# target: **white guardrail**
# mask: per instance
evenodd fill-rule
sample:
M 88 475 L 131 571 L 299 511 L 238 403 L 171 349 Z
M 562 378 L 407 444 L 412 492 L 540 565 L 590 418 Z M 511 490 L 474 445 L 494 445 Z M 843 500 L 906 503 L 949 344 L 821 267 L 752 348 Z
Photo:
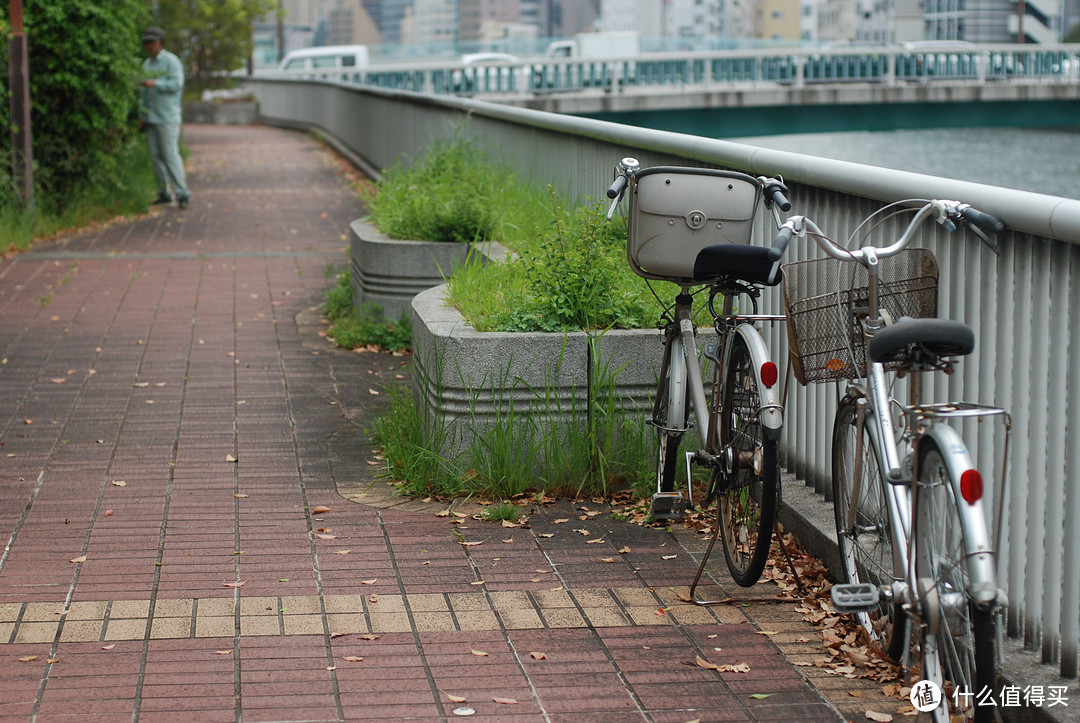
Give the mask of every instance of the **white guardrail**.
M 789 184 L 795 212 L 812 217 L 835 238 L 845 239 L 860 220 L 885 202 L 911 198 L 949 198 L 967 202 L 1002 219 L 1010 229 L 999 239 L 1002 255 L 997 258 L 971 234 L 952 234 L 926 226 L 925 245 L 936 252 L 941 268 L 939 314 L 965 321 L 975 329 L 979 345 L 974 355 L 963 360 L 958 373 L 934 390 L 939 396 L 977 401 L 1011 410 L 1013 430 L 999 574 L 1009 599 L 1008 635 L 1041 652 L 1043 663 L 1058 663 L 1062 676 L 1077 680 L 1080 636 L 1080 381 L 1080 355 L 1069 347 L 1080 332 L 1080 201 L 765 149 L 734 143 L 516 108 L 480 101 L 365 89 L 346 84 L 255 79 L 251 83 L 267 122 L 322 130 L 375 174 L 402 154 L 418 157 L 434 140 L 465 132 L 478 138 L 525 179 L 552 185 L 574 197 L 600 198 L 612 179 L 612 166 L 624 155 L 636 156 L 644 166 L 668 164 L 727 168 L 755 174 L 781 174 Z M 832 418 L 837 391 L 833 385 L 795 386 L 787 401 L 784 443 L 787 466 L 822 492 L 828 484 Z M 963 437 L 974 444 L 985 479 L 996 488 L 995 457 L 1002 441 L 989 427 L 972 422 Z M 777 359 L 786 358 L 786 335 L 780 327 L 768 333 Z M 811 244 L 792 244 L 788 260 L 817 255 Z M 764 308 L 781 309 L 779 297 L 766 299 Z
M 624 57 L 552 59 L 536 58 L 468 64 L 453 59 L 403 64 L 375 64 L 362 68 L 336 69 L 313 69 L 286 74 L 264 70 L 263 77 L 325 80 L 440 95 L 522 96 L 602 90 L 655 92 L 671 89 L 729 87 L 766 84 L 800 88 L 814 85 L 862 83 L 884 86 L 903 84 L 980 83 L 1028 84 L 1039 83 L 1076 84 L 1080 70 L 1080 48 L 1076 45 L 978 45 L 959 44 L 909 48 L 900 46 L 817 49 L 754 50 L 644 54 Z

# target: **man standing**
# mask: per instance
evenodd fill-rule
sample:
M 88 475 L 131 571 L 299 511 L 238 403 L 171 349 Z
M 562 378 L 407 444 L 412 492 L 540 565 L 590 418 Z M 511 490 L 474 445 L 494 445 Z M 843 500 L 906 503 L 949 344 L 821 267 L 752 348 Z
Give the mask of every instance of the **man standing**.
M 190 199 L 183 163 L 179 150 L 181 122 L 181 105 L 184 76 L 182 64 L 176 55 L 164 49 L 164 33 L 159 27 L 149 27 L 141 38 L 149 57 L 144 60 L 141 86 L 140 120 L 146 133 L 153 168 L 158 185 L 158 197 L 155 204 L 172 203 L 169 188 L 170 183 L 180 208 L 186 208 Z

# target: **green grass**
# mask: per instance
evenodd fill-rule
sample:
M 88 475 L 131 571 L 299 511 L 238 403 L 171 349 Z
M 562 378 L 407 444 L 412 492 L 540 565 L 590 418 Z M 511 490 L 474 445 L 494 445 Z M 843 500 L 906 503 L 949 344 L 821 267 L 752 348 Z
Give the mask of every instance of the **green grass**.
M 156 185 L 144 139 L 140 137 L 133 142 L 118 165 L 122 170 L 121 175 L 113 182 L 107 183 L 88 178 L 86 186 L 76 195 L 63 198 L 50 197 L 47 189 L 36 189 L 34 206 L 28 209 L 16 201 L 11 184 L 9 155 L 0 154 L 3 165 L 0 169 L 0 237 L 3 245 L 0 252 L 26 250 L 34 241 L 53 237 L 61 233 L 90 227 L 117 217 L 134 217 L 146 212 L 155 194 Z
M 523 516 L 522 510 L 519 506 L 505 501 L 485 507 L 481 513 L 481 517 L 487 521 L 499 521 L 518 522 Z
M 365 303 L 358 309 L 353 306 L 353 297 L 350 273 L 344 272 L 337 275 L 334 283 L 325 293 L 322 312 L 330 324 L 327 334 L 339 346 L 350 349 L 374 346 L 393 351 L 411 348 L 411 322 L 406 311 L 399 319 L 388 321 L 384 319 L 381 307 Z

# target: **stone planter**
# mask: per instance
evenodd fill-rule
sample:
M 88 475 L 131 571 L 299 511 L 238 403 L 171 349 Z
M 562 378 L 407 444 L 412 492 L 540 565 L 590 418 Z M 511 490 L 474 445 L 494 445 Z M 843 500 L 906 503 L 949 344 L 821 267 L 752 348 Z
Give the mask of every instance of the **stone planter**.
M 591 337 L 583 332 L 559 333 L 529 332 L 477 332 L 468 325 L 457 310 L 445 305 L 445 284 L 417 294 L 412 303 L 413 355 L 413 381 L 421 414 L 437 415 L 447 430 L 440 454 L 449 458 L 469 448 L 474 437 L 486 438 L 512 407 L 515 424 L 550 430 L 580 425 L 589 411 L 588 400 L 610 389 L 608 382 L 613 374 L 617 408 L 635 420 L 643 420 L 650 411 L 662 350 L 659 330 L 612 330 Z
M 193 123 L 231 125 L 249 125 L 256 121 L 258 114 L 258 106 L 256 102 L 237 101 L 217 103 L 193 102 L 184 105 L 184 118 L 185 122 Z
M 354 304 L 372 303 L 381 307 L 387 320 L 396 319 L 409 310 L 409 305 L 415 294 L 440 284 L 451 273 L 454 266 L 464 261 L 470 249 L 469 244 L 392 239 L 380 232 L 367 219 L 359 219 L 350 224 L 350 259 Z M 509 252 L 498 243 L 485 243 L 480 250 L 486 258 L 500 258 Z

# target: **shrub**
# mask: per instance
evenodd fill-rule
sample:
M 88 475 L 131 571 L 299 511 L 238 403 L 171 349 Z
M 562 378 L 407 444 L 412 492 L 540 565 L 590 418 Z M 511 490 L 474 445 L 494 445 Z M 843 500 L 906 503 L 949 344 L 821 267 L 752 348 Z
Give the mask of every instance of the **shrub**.
M 50 210 L 68 205 L 73 196 L 81 195 L 90 187 L 108 189 L 122 176 L 123 164 L 134 136 L 133 112 L 137 98 L 135 82 L 142 57 L 139 34 L 148 16 L 144 0 L 112 0 L 106 3 L 93 3 L 82 0 L 58 0 L 47 2 L 26 2 L 25 22 L 28 44 L 33 146 L 37 203 Z M 7 167 L 0 171 L 0 201 L 7 202 L 11 196 Z M 10 133 L 10 115 L 0 112 L 0 137 L 7 138 Z M 0 84 L 0 102 L 5 109 L 10 104 L 7 83 Z M 8 67 L 7 43 L 0 43 L 0 66 Z M 0 26 L 6 29 L 7 3 L 0 10 Z

